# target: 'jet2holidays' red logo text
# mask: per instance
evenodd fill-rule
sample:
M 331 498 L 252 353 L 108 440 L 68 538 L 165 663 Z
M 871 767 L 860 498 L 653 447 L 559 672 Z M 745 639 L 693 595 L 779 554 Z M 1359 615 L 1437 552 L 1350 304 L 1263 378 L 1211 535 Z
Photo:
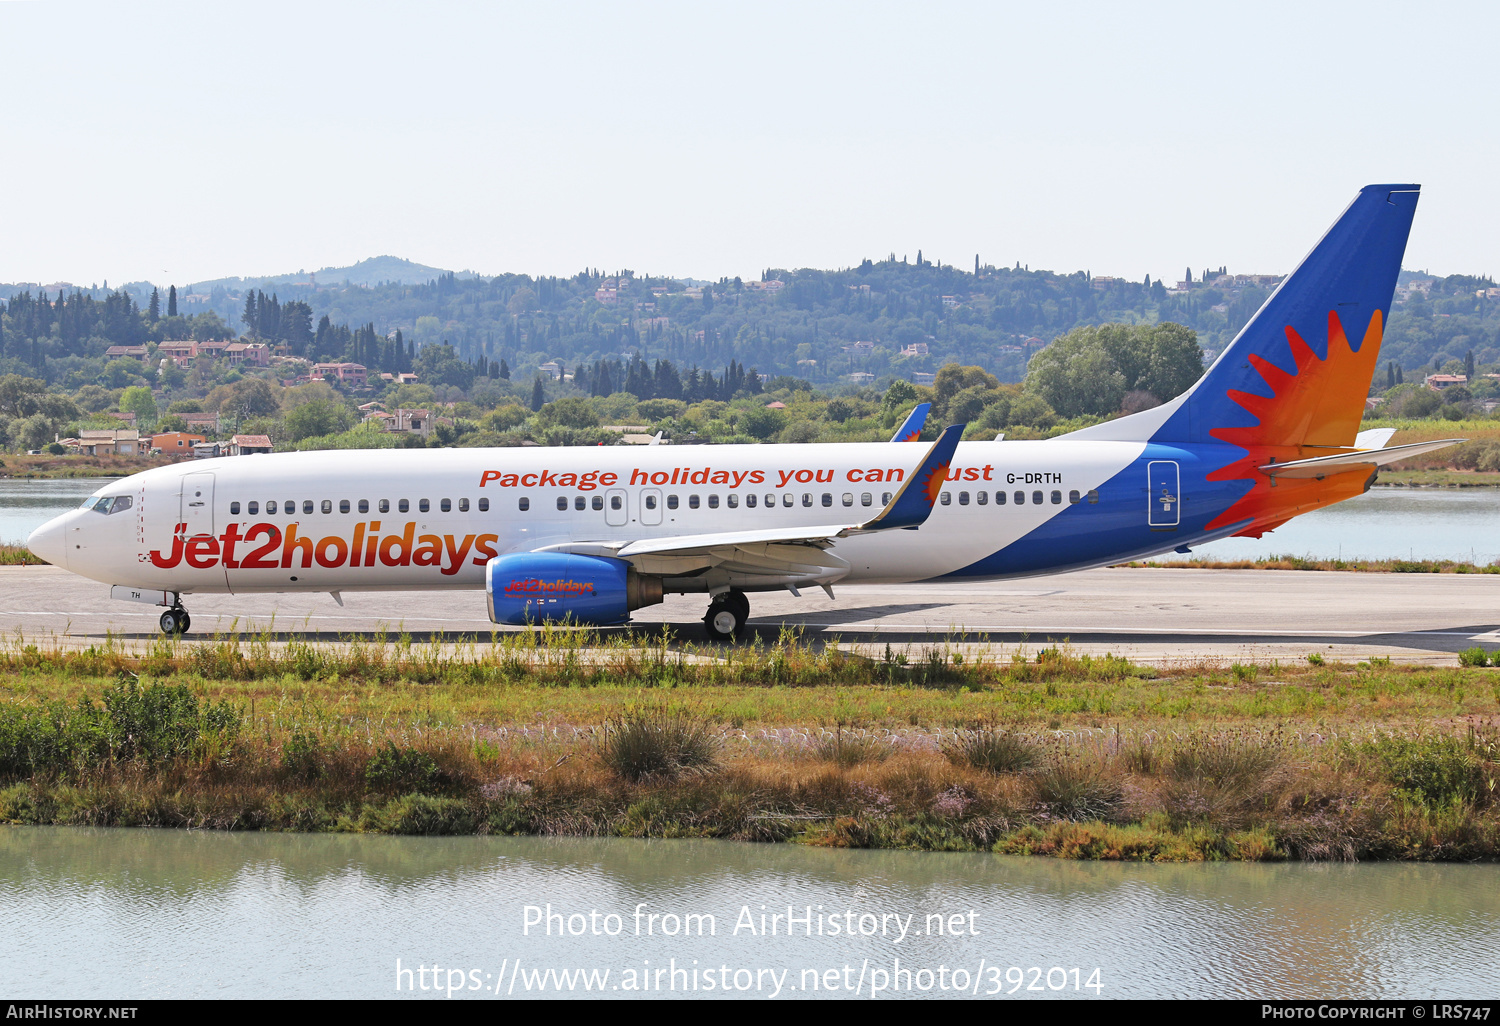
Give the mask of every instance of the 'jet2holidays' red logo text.
M 284 530 L 276 524 L 258 523 L 241 530 L 241 524 L 231 523 L 220 536 L 204 535 L 185 537 L 186 524 L 176 525 L 170 552 L 150 551 L 150 562 L 159 569 L 173 569 L 182 564 L 194 569 L 208 569 L 220 564 L 228 570 L 309 568 L 315 563 L 323 568 L 356 567 L 437 567 L 444 576 L 456 575 L 472 554 L 472 565 L 483 566 L 496 555 L 497 534 L 417 534 L 415 522 L 404 523 L 402 533 L 380 534 L 382 521 L 357 522 L 349 539 L 337 534 L 320 538 L 298 537 L 298 523 L 287 524 Z

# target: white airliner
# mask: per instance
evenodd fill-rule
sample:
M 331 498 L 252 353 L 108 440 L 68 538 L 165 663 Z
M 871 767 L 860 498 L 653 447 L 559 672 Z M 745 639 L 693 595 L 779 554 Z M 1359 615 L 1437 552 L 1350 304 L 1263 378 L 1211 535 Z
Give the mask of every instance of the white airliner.
M 243 456 L 149 470 L 103 487 L 80 508 L 44 524 L 28 541 L 37 556 L 112 587 L 111 596 L 165 606 L 160 627 L 171 634 L 190 628 L 182 597 L 203 594 L 457 588 L 486 590 L 491 620 L 516 626 L 546 619 L 612 625 L 670 593 L 704 593 L 709 635 L 726 640 L 742 629 L 749 613 L 747 593 L 854 582 L 996 579 L 1107 565 L 1232 535 L 1259 535 L 1297 515 L 1364 492 L 1380 465 L 1457 441 L 1390 447 L 1357 435 L 1419 187 L 1368 186 L 1192 389 L 1161 407 L 1045 441 L 959 441 L 963 425 L 949 426 L 935 443 L 370 450 Z M 893 441 L 915 436 L 909 423 Z

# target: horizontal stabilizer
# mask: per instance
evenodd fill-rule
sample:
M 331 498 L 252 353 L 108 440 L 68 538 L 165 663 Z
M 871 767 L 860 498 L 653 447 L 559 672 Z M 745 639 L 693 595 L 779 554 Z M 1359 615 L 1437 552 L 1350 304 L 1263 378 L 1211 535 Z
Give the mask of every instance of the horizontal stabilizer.
M 1300 478 L 1322 478 L 1329 475 L 1348 472 L 1358 468 L 1380 466 L 1463 442 L 1467 439 L 1447 439 L 1383 448 L 1351 451 L 1287 462 L 1262 465 L 1257 470 L 1271 477 Z

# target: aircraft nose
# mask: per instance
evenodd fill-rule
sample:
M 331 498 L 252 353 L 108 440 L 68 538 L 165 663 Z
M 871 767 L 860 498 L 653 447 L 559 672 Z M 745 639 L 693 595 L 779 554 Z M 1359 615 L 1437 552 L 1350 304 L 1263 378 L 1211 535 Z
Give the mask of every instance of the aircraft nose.
M 27 547 L 37 556 L 54 565 L 66 567 L 67 563 L 66 526 L 67 513 L 49 521 L 31 533 L 27 541 Z

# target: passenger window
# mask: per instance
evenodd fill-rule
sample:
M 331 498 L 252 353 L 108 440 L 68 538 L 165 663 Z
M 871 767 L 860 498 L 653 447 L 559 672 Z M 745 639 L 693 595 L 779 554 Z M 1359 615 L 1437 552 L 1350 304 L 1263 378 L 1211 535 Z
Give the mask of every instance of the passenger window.
M 867 507 L 871 506 L 873 502 L 873 498 L 871 493 L 861 493 L 860 498 L 860 502 L 862 506 Z
M 821 504 L 825 507 L 831 507 L 833 504 L 833 497 L 831 493 L 823 493 L 821 497 Z
M 618 495 L 612 495 L 610 498 L 610 509 L 617 511 L 622 508 L 622 498 Z
M 440 500 L 440 512 L 452 512 L 452 504 L 450 498 L 444 498 Z
M 357 509 L 359 513 L 364 514 L 369 512 L 369 500 L 362 499 L 358 501 Z
M 700 497 L 696 494 L 689 495 L 688 504 L 691 509 L 696 509 L 700 508 Z
M 649 494 L 645 496 L 645 508 L 652 510 L 657 509 L 657 496 L 653 494 Z
M 568 508 L 568 502 L 566 496 L 559 496 L 556 501 L 556 508 L 560 511 L 566 511 Z
M 996 505 L 1005 505 L 1007 502 L 1007 495 L 1002 491 L 997 491 L 995 494 L 995 501 Z
M 1016 505 L 1025 505 L 1025 492 L 1018 490 L 1014 492 L 1013 498 Z
M 1062 504 L 1062 494 L 1061 490 L 1052 490 L 1050 496 L 1050 500 L 1052 504 Z
M 410 507 L 409 500 L 405 499 L 398 500 L 397 506 L 398 512 L 403 512 L 401 513 L 409 512 Z
M 593 510 L 597 511 L 601 511 L 604 507 L 603 497 L 598 495 L 592 496 L 591 505 Z
M 1088 502 L 1092 504 L 1097 504 L 1099 500 L 1099 493 L 1097 489 L 1092 489 L 1087 492 L 1088 498 Z
M 988 503 L 989 495 L 987 492 L 980 492 L 976 493 L 976 501 L 978 505 L 984 505 Z
M 386 499 L 379 500 L 378 508 L 381 513 L 388 513 L 390 510 L 390 500 Z
M 813 497 L 811 493 L 803 493 L 802 498 L 802 505 L 805 507 L 811 507 L 813 504 Z
M 950 505 L 952 501 L 952 494 L 945 490 L 940 493 L 940 501 L 942 505 Z
M 524 512 L 529 510 L 530 506 L 529 499 L 528 497 L 520 497 L 518 500 L 518 506 L 519 510 Z
M 240 512 L 241 506 L 238 501 L 230 502 L 230 511 L 231 515 L 238 515 Z
M 481 512 L 488 512 L 490 504 L 490 500 L 486 497 L 478 500 L 478 510 Z
M 430 509 L 430 501 L 425 498 L 419 500 L 419 512 L 428 513 Z
M 1069 493 L 1069 504 L 1078 504 L 1081 500 L 1080 492 L 1076 490 L 1071 490 Z
M 574 506 L 575 510 L 582 511 L 586 509 L 586 499 L 584 496 L 580 495 L 574 498 Z
M 311 500 L 304 500 L 302 507 L 302 511 L 304 515 L 311 515 L 314 511 L 314 502 Z
M 745 504 L 747 508 L 756 508 L 758 501 L 758 497 L 752 493 L 748 493 L 745 498 Z
M 889 505 L 893 495 L 893 493 L 887 492 L 882 494 L 881 502 L 882 506 Z
M 726 501 L 729 508 L 738 508 L 739 504 L 739 500 L 737 494 L 731 493 L 726 497 Z
M 843 506 L 848 507 L 852 506 L 854 503 L 854 498 L 852 493 L 843 493 L 841 500 Z
M 259 511 L 259 503 L 256 501 L 251 501 L 247 503 L 247 515 L 257 515 Z
M 266 502 L 265 510 L 267 515 L 275 515 L 277 512 L 277 503 L 274 499 Z
M 351 509 L 351 505 L 349 500 L 345 499 L 339 501 L 339 512 L 345 514 L 349 513 Z
M 323 514 L 331 514 L 333 510 L 333 505 L 332 500 L 325 499 L 321 501 L 321 510 Z
M 716 494 L 710 494 L 707 498 L 707 504 L 710 509 L 715 509 L 719 507 L 719 496 Z
M 1042 490 L 1034 490 L 1032 493 L 1031 500 L 1033 504 L 1044 504 L 1044 496 Z
M 458 500 L 458 508 L 460 512 L 468 512 L 470 508 L 470 500 L 465 497 Z
M 286 500 L 283 505 L 285 515 L 295 515 L 297 507 L 295 500 Z
M 667 496 L 667 508 L 675 510 L 679 507 L 679 498 L 675 493 Z
M 970 501 L 970 494 L 966 491 L 961 491 L 958 496 L 958 501 L 960 505 L 968 505 Z

